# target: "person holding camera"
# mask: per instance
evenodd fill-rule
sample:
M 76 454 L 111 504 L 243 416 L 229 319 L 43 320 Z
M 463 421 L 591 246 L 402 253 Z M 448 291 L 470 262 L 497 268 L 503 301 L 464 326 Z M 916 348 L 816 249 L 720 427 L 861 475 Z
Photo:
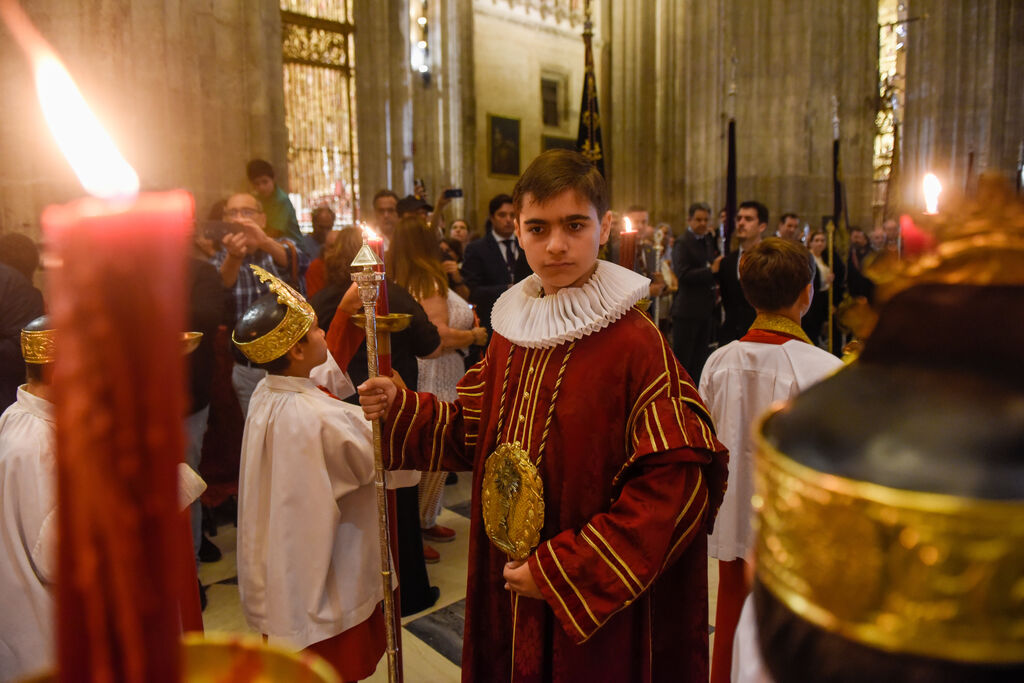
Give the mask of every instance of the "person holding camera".
M 274 239 L 265 232 L 266 216 L 259 201 L 250 194 L 240 193 L 231 196 L 225 204 L 223 215 L 227 225 L 219 239 L 225 248 L 212 256 L 211 262 L 218 267 L 223 285 L 230 290 L 233 303 L 231 322 L 232 326 L 264 291 L 249 265 L 257 265 L 278 276 L 300 292 L 305 290 L 303 276 L 309 264 L 309 257 L 300 250 L 292 239 L 285 237 Z M 247 412 L 249 399 L 256 385 L 267 373 L 237 355 L 231 378 L 244 416 Z

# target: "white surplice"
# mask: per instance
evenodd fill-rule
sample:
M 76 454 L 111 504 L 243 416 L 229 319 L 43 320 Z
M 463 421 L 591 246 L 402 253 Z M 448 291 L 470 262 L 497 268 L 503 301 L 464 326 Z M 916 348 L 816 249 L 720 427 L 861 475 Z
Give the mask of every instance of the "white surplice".
M 52 668 L 55 660 L 54 601 L 53 591 L 57 558 L 57 513 L 54 407 L 52 403 L 27 391 L 24 385 L 18 389 L 17 401 L 0 416 L 0 544 L 0 650 L 0 681 L 18 679 L 30 673 Z M 206 488 L 205 482 L 186 463 L 178 463 L 178 496 L 181 509 L 187 508 Z
M 383 598 L 381 575 L 371 427 L 359 408 L 329 395 L 310 379 L 269 375 L 253 391 L 244 432 L 239 486 L 238 575 L 243 611 L 250 626 L 276 642 L 300 649 L 331 637 L 365 621 Z M 351 394 L 351 384 L 334 372 L 330 360 L 314 374 L 321 381 L 333 375 L 332 389 Z
M 24 385 L 18 389 L 16 401 L 0 417 L 0 560 L 0 676 L 0 681 L 14 680 L 52 666 L 54 659 L 54 614 L 55 604 L 52 584 L 55 577 L 57 530 L 56 507 L 56 464 L 54 454 L 55 433 L 53 407 L 49 401 L 29 393 Z
M 756 619 L 756 613 L 752 594 L 749 594 L 744 602 L 734 637 L 732 666 L 730 679 L 732 683 L 774 683 L 761 656 Z
M 791 340 L 781 345 L 736 340 L 715 351 L 709 358 L 702 373 L 699 390 L 711 413 L 719 440 L 730 450 L 728 485 L 708 546 L 709 556 L 724 561 L 746 559 L 753 546 L 752 512 L 751 499 L 754 493 L 753 471 L 756 449 L 753 437 L 757 422 L 773 403 L 788 400 L 842 367 L 842 361 L 825 351 L 803 341 Z

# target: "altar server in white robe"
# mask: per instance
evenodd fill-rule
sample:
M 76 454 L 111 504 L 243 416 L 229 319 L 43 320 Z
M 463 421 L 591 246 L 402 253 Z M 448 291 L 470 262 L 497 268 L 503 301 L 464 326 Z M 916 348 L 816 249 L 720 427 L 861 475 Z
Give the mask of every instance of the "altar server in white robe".
M 812 344 L 799 324 L 813 297 L 813 258 L 806 247 L 771 237 L 746 254 L 739 264 L 740 282 L 747 299 L 758 315 L 745 336 L 713 352 L 705 366 L 698 390 L 711 411 L 719 439 L 730 451 L 728 485 L 714 530 L 708 541 L 708 554 L 719 561 L 719 582 L 711 676 L 711 683 L 728 682 L 732 660 L 733 636 L 747 592 L 746 561 L 755 541 L 752 526 L 753 465 L 756 448 L 753 438 L 757 421 L 774 402 L 787 400 L 839 369 L 843 362 Z
M 22 331 L 21 346 L 27 369 L 27 383 L 18 388 L 16 401 L 0 417 L 0 605 L 0 681 L 16 680 L 49 667 L 54 659 L 54 599 L 51 591 L 55 576 L 57 527 L 55 486 L 56 468 L 54 453 L 55 431 L 50 380 L 53 360 L 53 335 L 44 316 L 33 321 Z
M 243 612 L 249 625 L 275 642 L 297 649 L 310 649 L 331 662 L 346 682 L 371 676 L 385 649 L 379 545 L 371 427 L 358 407 L 343 402 L 336 396 L 354 393 L 351 383 L 329 355 L 323 331 L 318 327 L 313 310 L 297 292 L 264 271 L 256 271 L 272 290 L 258 299 L 240 319 L 233 333 L 234 344 L 257 366 L 269 371 L 252 394 L 244 432 L 239 486 L 238 573 Z M 317 386 L 310 374 L 330 386 Z
M 57 551 L 55 428 L 51 378 L 55 352 L 54 333 L 47 316 L 40 316 L 21 331 L 21 350 L 26 363 L 27 382 L 18 389 L 16 401 L 0 417 L 0 607 L 0 681 L 16 680 L 53 668 L 55 661 L 55 587 Z M 205 491 L 205 482 L 186 464 L 180 462 L 178 471 L 179 503 L 184 510 Z

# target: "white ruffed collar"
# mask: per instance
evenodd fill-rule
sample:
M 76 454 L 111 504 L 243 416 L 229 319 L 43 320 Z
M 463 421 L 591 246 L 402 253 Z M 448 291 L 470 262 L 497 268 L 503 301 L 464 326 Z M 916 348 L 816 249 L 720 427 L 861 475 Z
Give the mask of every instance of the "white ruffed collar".
M 649 293 L 650 279 L 610 262 L 598 260 L 596 272 L 582 286 L 562 288 L 553 295 L 541 296 L 542 288 L 540 277 L 534 274 L 504 292 L 494 305 L 491 316 L 492 328 L 514 344 L 530 348 L 549 348 L 571 340 L 579 339 L 606 327 L 617 320 Z

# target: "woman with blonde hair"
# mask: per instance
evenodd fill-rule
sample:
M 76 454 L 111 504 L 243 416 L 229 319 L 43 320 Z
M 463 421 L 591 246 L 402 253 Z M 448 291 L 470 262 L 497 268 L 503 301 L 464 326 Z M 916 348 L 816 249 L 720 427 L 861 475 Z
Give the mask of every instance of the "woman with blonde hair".
M 437 239 L 423 220 L 415 215 L 400 219 L 385 260 L 387 269 L 396 283 L 406 288 L 420 304 L 441 336 L 442 356 L 432 359 L 419 359 L 419 390 L 435 394 L 441 401 L 456 401 L 456 385 L 465 373 L 463 359 L 467 348 L 472 345 L 487 345 L 486 328 L 476 326 L 473 311 L 467 301 L 449 288 L 448 274 L 442 264 L 440 247 Z M 443 488 L 447 473 L 424 473 L 419 486 L 421 526 L 425 539 L 437 542 L 453 541 L 454 531 L 436 524 L 441 507 Z M 440 555 L 427 545 L 423 551 L 427 562 L 437 562 Z

